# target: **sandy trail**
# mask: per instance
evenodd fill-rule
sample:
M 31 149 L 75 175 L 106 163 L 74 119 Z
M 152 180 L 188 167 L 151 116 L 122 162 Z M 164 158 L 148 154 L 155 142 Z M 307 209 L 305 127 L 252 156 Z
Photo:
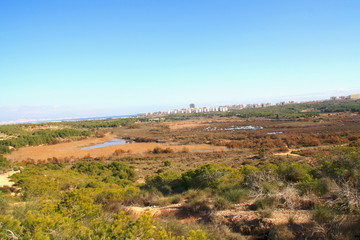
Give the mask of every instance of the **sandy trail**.
M 15 183 L 11 181 L 10 181 L 9 177 L 16 173 L 20 172 L 21 171 L 11 171 L 1 174 L 0 175 L 0 187 L 9 186 L 11 186 Z
M 271 217 L 266 218 L 262 218 L 260 212 L 256 211 L 244 209 L 247 204 L 237 204 L 236 209 L 230 210 L 226 210 L 218 211 L 214 212 L 214 216 L 223 217 L 238 221 L 241 220 L 250 221 L 256 219 L 262 219 L 266 222 L 276 225 L 283 225 L 288 224 L 291 218 L 296 224 L 305 224 L 311 222 L 311 210 L 302 210 L 280 209 L 274 209 L 271 213 Z M 164 206 L 156 206 L 144 207 L 130 206 L 125 209 L 128 213 L 132 215 L 137 217 L 145 213 L 149 214 L 153 217 L 159 217 L 171 215 L 178 215 L 184 212 L 181 203 Z M 184 217 L 178 218 L 179 222 L 183 223 L 192 222 L 198 221 L 201 217 L 192 216 L 188 214 L 184 214 L 183 213 Z

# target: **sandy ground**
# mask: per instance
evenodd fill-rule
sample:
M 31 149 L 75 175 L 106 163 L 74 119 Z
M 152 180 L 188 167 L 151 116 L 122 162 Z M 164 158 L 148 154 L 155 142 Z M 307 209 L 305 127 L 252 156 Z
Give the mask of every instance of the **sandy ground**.
M 177 121 L 164 124 L 169 127 L 169 129 L 173 130 L 186 129 L 201 127 L 203 126 L 204 127 L 210 126 L 215 123 L 232 123 L 235 121 L 233 120 L 229 120 L 223 119 L 225 120 L 208 120 L 204 121 L 198 120 L 193 120 Z M 237 119 L 237 123 L 243 122 L 243 120 L 241 120 Z
M 166 124 L 171 130 L 176 130 L 188 128 L 193 128 L 202 126 L 210 124 L 212 122 L 206 121 L 180 121 L 178 122 L 174 122 Z
M 237 208 L 233 210 L 227 210 L 214 212 L 215 216 L 223 217 L 238 221 L 244 220 L 249 221 L 257 219 L 262 219 L 266 222 L 276 225 L 285 225 L 289 223 L 290 218 L 297 224 L 305 224 L 311 222 L 311 211 L 307 210 L 276 209 L 272 210 L 271 217 L 266 218 L 262 218 L 259 212 L 255 211 L 247 210 L 243 209 L 244 204 L 240 204 Z M 145 213 L 149 213 L 153 217 L 160 217 L 169 215 L 174 214 L 178 214 L 182 212 L 182 204 L 171 204 L 173 205 L 163 206 L 139 207 L 133 206 L 127 207 L 125 210 L 130 214 L 137 217 Z M 178 219 L 181 223 L 194 222 L 201 219 L 190 215 L 183 218 Z
M 21 161 L 29 159 L 40 160 L 45 160 L 52 157 L 61 158 L 69 157 L 80 158 L 87 156 L 96 157 L 104 157 L 112 155 L 117 150 L 121 149 L 125 151 L 129 151 L 132 153 L 145 153 L 157 147 L 165 148 L 169 147 L 175 151 L 182 151 L 185 147 L 189 152 L 226 151 L 227 147 L 218 146 L 214 146 L 206 144 L 184 145 L 172 145 L 156 143 L 135 143 L 120 145 L 116 145 L 93 149 L 85 150 L 81 150 L 81 148 L 106 142 L 115 138 L 115 135 L 108 135 L 103 138 L 91 138 L 74 142 L 55 144 L 57 145 L 49 145 L 35 146 L 23 147 L 4 156 L 11 161 Z
M 278 156 L 288 156 L 301 157 L 301 155 L 295 154 L 291 152 L 295 150 L 296 149 L 290 149 L 289 151 L 285 152 L 278 153 L 274 153 L 273 155 Z
M 11 186 L 15 183 L 11 181 L 10 181 L 9 177 L 14 174 L 20 172 L 18 171 L 11 171 L 1 174 L 0 175 L 0 187 L 7 186 Z

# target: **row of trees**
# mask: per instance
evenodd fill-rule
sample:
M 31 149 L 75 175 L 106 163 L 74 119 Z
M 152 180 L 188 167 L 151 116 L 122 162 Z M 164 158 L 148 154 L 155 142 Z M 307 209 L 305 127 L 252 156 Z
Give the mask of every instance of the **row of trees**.
M 14 137 L 3 140 L 0 141 L 0 145 L 5 146 L 11 146 L 17 148 L 28 145 L 35 145 L 51 143 L 53 141 L 58 138 L 78 137 L 83 136 L 90 136 L 92 133 L 89 131 L 80 130 L 76 129 L 72 129 L 64 128 L 66 129 L 52 130 L 39 130 L 31 132 L 26 132 L 26 134 L 23 134 L 17 137 Z
M 131 126 L 139 120 L 135 118 L 123 118 L 121 119 L 104 119 L 96 120 L 76 121 L 70 121 L 58 123 L 55 124 L 59 125 L 68 126 L 73 128 L 90 129 L 92 130 L 102 128 L 111 128 L 123 126 Z

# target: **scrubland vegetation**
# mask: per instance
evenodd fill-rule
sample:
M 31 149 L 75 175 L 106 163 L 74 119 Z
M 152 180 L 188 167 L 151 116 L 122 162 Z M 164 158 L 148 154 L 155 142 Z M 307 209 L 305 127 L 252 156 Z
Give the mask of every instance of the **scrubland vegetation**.
M 0 239 L 7 239 L 318 239 L 360 239 L 360 117 L 358 113 L 359 101 L 345 101 L 340 104 L 333 102 L 294 106 L 294 113 L 299 114 L 305 108 L 317 108 L 321 111 L 311 115 L 293 116 L 283 109 L 273 117 L 267 116 L 271 111 L 265 110 L 259 115 L 255 109 L 245 120 L 238 111 L 226 116 L 186 116 L 187 120 L 179 121 L 170 116 L 163 121 L 148 119 L 103 120 L 57 123 L 13 125 L 0 127 L 0 132 L 7 136 L 0 143 L 0 170 L 4 172 L 13 169 L 21 171 L 11 176 L 15 186 L 1 187 L 0 198 Z M 107 131 L 130 141 L 136 139 L 146 142 L 161 142 L 163 147 L 157 147 L 140 154 L 120 149 L 108 156 L 79 158 L 70 160 L 52 158 L 45 161 L 28 161 L 10 162 L 4 157 L 24 145 L 55 144 L 65 141 L 74 141 L 86 137 L 102 137 Z M 192 151 L 188 146 L 195 143 L 204 143 L 210 146 L 226 146 L 226 151 Z M 233 126 L 250 126 L 263 126 L 257 129 L 206 131 L 207 127 L 229 128 Z M 174 151 L 172 144 L 183 145 L 182 151 Z

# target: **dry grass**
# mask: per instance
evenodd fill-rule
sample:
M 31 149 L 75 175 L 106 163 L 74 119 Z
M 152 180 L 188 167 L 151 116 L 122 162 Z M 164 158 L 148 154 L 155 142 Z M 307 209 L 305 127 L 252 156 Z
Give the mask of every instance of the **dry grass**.
M 120 145 L 115 145 L 99 148 L 85 150 L 81 150 L 81 148 L 98 144 L 114 139 L 115 135 L 107 135 L 103 138 L 91 138 L 73 142 L 61 143 L 53 145 L 31 146 L 21 148 L 6 155 L 6 158 L 12 161 L 23 161 L 29 159 L 29 158 L 37 160 L 46 160 L 49 158 L 56 158 L 60 159 L 69 158 L 81 158 L 86 156 L 97 157 L 106 157 L 111 156 L 116 152 L 123 152 L 127 154 L 139 154 L 146 153 L 157 147 L 164 148 L 170 148 L 176 152 L 182 152 L 184 149 L 184 145 L 174 145 L 155 143 L 135 143 Z M 216 146 L 205 144 L 195 144 L 191 145 L 185 145 L 188 152 L 204 152 L 223 151 L 227 151 L 227 148 L 222 146 Z

